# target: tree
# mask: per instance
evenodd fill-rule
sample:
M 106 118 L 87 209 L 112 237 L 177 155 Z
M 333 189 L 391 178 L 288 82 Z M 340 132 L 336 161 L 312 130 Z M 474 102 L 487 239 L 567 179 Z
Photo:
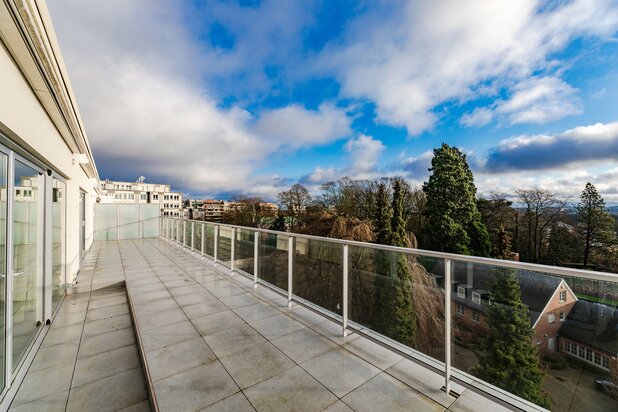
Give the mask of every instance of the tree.
M 381 244 L 388 244 L 391 237 L 391 225 L 392 211 L 389 202 L 388 194 L 386 186 L 384 183 L 380 183 L 378 187 L 376 203 L 376 212 L 374 218 L 374 230 L 376 243 Z
M 435 250 L 469 255 L 490 256 L 491 246 L 487 230 L 481 221 L 481 217 L 476 204 L 476 188 L 474 184 L 473 175 L 466 161 L 466 156 L 457 149 L 443 143 L 441 147 L 434 150 L 434 156 L 432 160 L 431 175 L 428 181 L 424 184 L 423 189 L 427 197 L 426 214 L 426 224 L 422 233 L 423 247 Z
M 481 341 L 475 352 L 479 360 L 479 365 L 475 371 L 475 375 L 490 383 L 546 408 L 551 407 L 551 401 L 541 390 L 543 379 L 536 350 L 532 345 L 531 340 L 533 332 L 527 307 L 521 301 L 519 284 L 514 271 L 509 269 L 495 269 L 496 280 L 491 289 L 492 304 L 487 307 L 486 315 L 489 328 L 488 334 Z
M 494 256 L 499 259 L 510 260 L 512 259 L 511 252 L 511 245 L 510 238 L 508 233 L 503 226 L 500 226 L 497 232 L 497 241 L 496 246 L 494 250 Z
M 543 255 L 543 247 L 547 244 L 547 240 L 551 227 L 563 211 L 567 201 L 559 198 L 551 192 L 540 189 L 518 189 L 516 192 L 524 208 L 524 218 L 522 232 L 523 236 L 518 236 L 519 243 L 518 248 L 522 253 L 523 260 L 533 262 L 540 262 Z
M 302 185 L 297 183 L 291 186 L 289 190 L 278 193 L 278 200 L 285 207 L 289 220 L 291 232 L 297 231 L 301 218 L 305 213 L 306 207 L 311 203 L 311 196 L 306 188 Z
M 578 221 L 577 230 L 583 243 L 583 267 L 587 269 L 590 259 L 599 253 L 608 249 L 611 245 L 615 244 L 614 220 L 606 210 L 604 200 L 598 192 L 594 185 L 588 182 L 580 197 L 580 202 L 577 206 Z

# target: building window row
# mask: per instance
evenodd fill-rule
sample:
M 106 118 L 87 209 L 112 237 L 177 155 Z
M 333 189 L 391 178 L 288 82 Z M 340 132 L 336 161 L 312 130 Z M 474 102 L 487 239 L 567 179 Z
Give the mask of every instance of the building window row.
M 577 344 L 569 341 L 565 341 L 564 344 L 564 351 L 581 359 L 605 369 L 609 369 L 609 358 L 582 345 Z

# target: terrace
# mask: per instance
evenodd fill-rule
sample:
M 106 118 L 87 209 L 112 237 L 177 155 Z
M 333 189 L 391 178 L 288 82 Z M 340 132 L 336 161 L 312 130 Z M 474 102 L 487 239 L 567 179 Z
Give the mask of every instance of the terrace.
M 452 313 L 450 290 L 439 285 L 453 284 L 464 275 L 466 284 L 474 286 L 474 275 L 488 268 L 509 267 L 525 271 L 528 280 L 531 271 L 544 270 L 590 282 L 597 288 L 616 287 L 612 275 L 436 253 L 177 219 L 160 219 L 160 237 L 153 237 L 152 218 L 145 222 L 109 222 L 110 213 L 100 213 L 95 238 L 142 237 L 137 239 L 96 242 L 85 256 L 77 284 L 59 310 L 13 402 L 14 411 L 54 406 L 61 410 L 119 410 L 130 407 L 134 410 L 328 410 L 537 410 L 541 408 L 470 375 L 471 353 L 451 335 L 458 318 L 444 323 L 444 313 Z M 434 315 L 442 326 L 432 348 L 405 345 L 370 329 L 370 321 L 359 307 L 373 304 L 360 294 L 361 277 L 381 275 L 365 263 L 367 255 L 374 256 L 379 250 L 392 259 L 406 255 L 432 268 L 433 286 L 444 308 Z M 553 404 L 559 410 L 578 410 L 594 401 L 598 410 L 612 410 L 616 404 L 609 396 L 588 390 L 583 384 L 552 386 L 553 380 L 545 388 L 561 392 L 564 404 Z M 64 376 L 53 365 L 63 364 Z M 361 273 L 359 263 L 366 265 Z

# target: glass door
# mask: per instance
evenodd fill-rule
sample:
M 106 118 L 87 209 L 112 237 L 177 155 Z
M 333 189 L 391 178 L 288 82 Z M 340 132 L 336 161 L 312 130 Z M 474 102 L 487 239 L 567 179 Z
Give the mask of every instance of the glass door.
M 52 231 L 51 238 L 52 246 L 51 244 L 52 294 L 52 313 L 64 297 L 66 281 L 65 275 L 66 271 L 65 253 L 66 247 L 65 242 L 66 222 L 65 224 L 66 214 L 65 194 L 66 188 L 65 183 L 53 177 L 51 223 Z
M 80 191 L 79 210 L 79 231 L 80 253 L 80 260 L 85 252 L 85 193 Z
M 7 154 L 0 152 L 0 273 L 3 273 L 0 277 L 0 364 L 2 368 L 0 372 L 0 388 L 3 388 L 5 383 L 4 377 L 5 361 L 6 301 L 6 283 L 7 263 L 6 259 L 7 255 L 6 251 L 7 243 L 7 213 L 8 181 L 8 164 L 9 158 Z
M 13 242 L 12 251 L 12 321 L 12 363 L 14 371 L 26 353 L 38 330 L 42 323 L 43 311 L 43 258 L 42 254 L 43 232 L 44 179 L 41 172 L 15 157 L 13 170 L 12 227 L 12 238 Z

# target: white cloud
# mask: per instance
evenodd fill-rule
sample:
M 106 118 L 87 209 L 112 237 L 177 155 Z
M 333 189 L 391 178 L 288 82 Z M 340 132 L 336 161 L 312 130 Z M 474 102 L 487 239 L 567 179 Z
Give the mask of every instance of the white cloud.
M 344 111 L 328 104 L 322 104 L 317 111 L 310 111 L 298 105 L 292 105 L 279 109 L 262 112 L 260 118 L 256 123 L 254 127 L 255 132 L 272 142 L 290 148 L 297 148 L 312 145 L 329 143 L 350 134 L 350 120 Z
M 342 84 L 342 93 L 348 96 L 369 98 L 376 103 L 378 119 L 388 124 L 406 127 L 409 133 L 416 134 L 431 128 L 438 118 L 435 109 L 439 104 L 450 101 L 469 101 L 493 90 L 514 87 L 511 93 L 515 100 L 505 103 L 505 110 L 511 122 L 544 122 L 578 111 L 572 100 L 575 91 L 559 79 L 553 81 L 560 95 L 556 101 L 544 94 L 540 84 L 518 90 L 533 73 L 555 72 L 560 63 L 552 59 L 552 53 L 563 49 L 576 36 L 611 36 L 618 26 L 616 3 L 610 0 L 576 0 L 542 10 L 542 2 L 533 0 L 509 2 L 479 0 L 466 2 L 452 0 L 431 2 L 411 1 L 403 8 L 401 2 L 376 4 L 369 12 L 352 23 L 344 40 L 331 46 L 323 55 L 319 65 L 323 70 L 334 72 Z M 481 111 L 464 118 L 462 122 L 479 125 L 488 122 L 489 114 Z M 535 106 L 529 110 L 515 108 L 521 101 L 534 98 Z M 552 106 L 541 111 L 544 103 Z
M 379 140 L 375 139 L 370 136 L 364 135 L 360 135 L 359 137 L 350 140 L 346 143 L 345 148 L 352 160 L 351 170 L 357 174 L 361 172 L 372 172 L 377 165 L 380 157 L 385 148 L 384 144 Z
M 50 9 L 97 163 L 100 169 L 123 176 L 146 176 L 149 181 L 160 179 L 188 190 L 203 193 L 242 191 L 259 194 L 271 193 L 282 181 L 264 176 L 255 176 L 255 170 L 263 165 L 267 157 L 280 150 L 328 143 L 349 133 L 349 122 L 343 110 L 324 104 L 316 112 L 293 106 L 267 112 L 258 120 L 240 106 L 221 108 L 203 84 L 204 72 L 212 74 L 214 62 L 238 69 L 233 63 L 211 51 L 204 51 L 188 30 L 186 17 L 176 3 L 141 0 L 124 1 L 110 0 L 93 7 L 89 3 L 71 0 L 50 3 Z M 277 9 L 272 12 L 280 16 L 281 25 L 274 31 L 287 33 L 284 28 L 294 26 Z M 253 22 L 253 31 L 263 26 L 262 38 L 269 36 L 268 25 Z M 260 58 L 267 59 L 270 54 L 264 49 Z

